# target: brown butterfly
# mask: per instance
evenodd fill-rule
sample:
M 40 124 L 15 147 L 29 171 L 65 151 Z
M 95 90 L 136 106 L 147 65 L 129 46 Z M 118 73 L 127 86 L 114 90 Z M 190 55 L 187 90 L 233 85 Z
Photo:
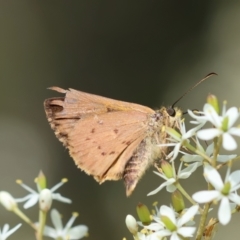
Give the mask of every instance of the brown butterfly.
M 164 130 L 164 126 L 175 127 L 177 120 L 182 114 L 181 110 L 172 107 L 168 108 L 163 107 L 159 110 L 155 111 L 150 108 L 136 104 L 111 99 L 79 91 L 73 89 L 65 90 L 58 87 L 52 87 L 49 89 L 65 94 L 65 97 L 58 97 L 46 99 L 44 103 L 45 111 L 49 122 L 57 137 L 69 151 L 77 166 L 88 174 L 92 175 L 100 184 L 107 180 L 118 180 L 123 178 L 125 183 L 127 197 L 131 194 L 135 188 L 138 182 L 149 166 L 166 155 L 167 151 L 167 147 L 160 147 L 159 144 L 166 143 L 167 134 Z

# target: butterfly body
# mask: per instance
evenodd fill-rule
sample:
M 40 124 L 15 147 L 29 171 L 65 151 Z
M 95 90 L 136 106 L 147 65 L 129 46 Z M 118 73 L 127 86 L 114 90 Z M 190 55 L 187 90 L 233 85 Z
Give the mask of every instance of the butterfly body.
M 47 118 L 58 139 L 69 149 L 69 152 L 78 167 L 94 177 L 100 183 L 109 180 L 118 180 L 123 178 L 125 183 L 127 196 L 129 196 L 135 188 L 138 182 L 148 167 L 167 153 L 167 148 L 158 145 L 167 142 L 167 136 L 164 130 L 164 126 L 175 127 L 177 118 L 181 117 L 181 110 L 175 109 L 176 113 L 173 117 L 169 115 L 167 108 L 163 107 L 159 110 L 155 111 L 153 109 L 140 105 L 111 99 L 79 91 L 72 89 L 66 90 L 56 87 L 52 87 L 51 89 L 65 94 L 65 97 L 50 98 L 45 100 L 44 105 Z

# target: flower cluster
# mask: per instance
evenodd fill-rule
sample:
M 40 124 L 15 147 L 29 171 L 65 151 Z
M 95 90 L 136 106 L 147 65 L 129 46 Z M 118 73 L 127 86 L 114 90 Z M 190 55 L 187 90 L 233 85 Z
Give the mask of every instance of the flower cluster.
M 182 197 L 175 201 L 171 207 L 161 206 L 155 215 L 150 215 L 151 222 L 147 224 L 143 224 L 140 216 L 141 223 L 136 221 L 132 216 L 126 218 L 126 224 L 136 240 L 149 239 L 153 240 L 169 238 L 176 240 L 192 237 L 197 227 L 188 224 L 196 224 L 192 220 L 197 213 L 200 217 L 200 220 L 197 233 L 197 239 L 201 238 L 203 234 L 211 240 L 215 233 L 215 225 L 219 223 L 225 225 L 230 222 L 232 214 L 238 211 L 238 207 L 240 204 L 240 197 L 237 192 L 240 187 L 240 170 L 231 171 L 234 162 L 240 159 L 236 154 L 232 154 L 224 155 L 220 154 L 222 150 L 229 151 L 237 150 L 237 143 L 234 137 L 240 137 L 240 128 L 235 126 L 240 115 L 238 110 L 235 106 L 227 109 L 225 101 L 223 104 L 222 110 L 220 114 L 218 101 L 215 96 L 210 95 L 202 111 L 188 111 L 189 115 L 194 119 L 189 122 L 195 126 L 187 131 L 183 119 L 177 119 L 178 129 L 166 127 L 166 131 L 168 135 L 167 142 L 158 147 L 173 147 L 172 151 L 166 156 L 166 160 L 161 160 L 160 167 L 157 167 L 158 171 L 153 172 L 165 181 L 158 187 L 147 195 L 152 195 L 157 193 L 166 187 L 167 192 L 175 196 L 177 191 L 193 205 L 187 209 L 176 207 L 179 203 L 181 206 Z M 181 181 L 190 177 L 199 167 L 203 167 L 203 180 L 207 182 L 206 190 L 198 191 L 191 196 L 181 185 Z M 207 217 L 211 212 L 211 207 L 219 203 L 218 215 L 216 219 L 211 219 L 207 225 L 206 221 Z M 219 172 L 220 169 L 226 169 L 226 174 L 223 181 Z M 181 153 L 180 164 L 176 159 Z M 199 142 L 204 140 L 205 147 Z M 204 204 L 203 208 L 197 204 Z M 138 231 L 140 225 L 143 229 Z
M 24 184 L 21 180 L 17 180 L 17 183 L 30 193 L 22 198 L 15 198 L 9 193 L 5 191 L 0 191 L 0 202 L 8 211 L 12 211 L 33 228 L 36 233 L 37 240 L 42 238 L 42 236 L 46 236 L 55 239 L 69 240 L 74 239 L 80 239 L 88 235 L 88 230 L 87 226 L 83 225 L 79 225 L 74 227 L 72 225 L 78 215 L 77 213 L 73 213 L 72 217 L 63 229 L 61 218 L 59 212 L 55 209 L 51 209 L 51 216 L 52 222 L 55 228 L 50 227 L 45 225 L 46 218 L 47 214 L 50 210 L 52 205 L 52 201 L 55 200 L 66 203 L 71 203 L 71 200 L 62 196 L 58 193 L 55 193 L 56 190 L 63 185 L 67 180 L 62 178 L 62 181 L 50 189 L 46 188 L 46 178 L 41 171 L 39 175 L 36 179 L 37 191 Z M 30 208 L 38 203 L 39 205 L 39 221 L 35 223 L 28 218 L 18 207 L 18 202 L 25 202 L 24 206 L 23 204 L 24 209 Z M 9 225 L 5 224 L 2 231 L 0 231 L 0 239 L 5 240 L 10 235 L 18 229 L 22 224 L 19 224 L 8 232 Z
M 174 209 L 163 204 L 159 209 L 156 208 L 155 214 L 149 218 L 151 220 L 147 223 L 137 222 L 133 216 L 129 215 L 126 218 L 126 224 L 129 230 L 133 235 L 135 239 L 142 240 L 148 239 L 155 240 L 162 239 L 165 237 L 169 237 L 176 240 L 185 238 L 192 237 L 195 231 L 196 227 L 191 226 L 193 217 L 195 216 L 198 211 L 198 205 L 194 205 L 188 209 L 182 209 L 181 214 L 177 213 Z M 144 228 L 140 231 L 138 231 L 139 227 Z M 143 217 L 143 215 L 139 214 L 139 218 Z M 142 206 L 141 208 L 146 208 L 146 206 Z M 145 213 L 146 215 L 146 210 L 142 209 Z M 139 209 L 138 213 L 141 211 Z

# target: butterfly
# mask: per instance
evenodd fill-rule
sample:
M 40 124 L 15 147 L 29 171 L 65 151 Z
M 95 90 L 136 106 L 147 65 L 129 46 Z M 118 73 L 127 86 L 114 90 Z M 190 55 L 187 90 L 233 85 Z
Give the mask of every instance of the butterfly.
M 51 87 L 50 89 L 66 95 L 65 96 L 46 99 L 44 103 L 45 110 L 48 122 L 58 138 L 69 151 L 70 155 L 74 160 L 77 166 L 88 174 L 93 176 L 97 182 L 102 183 L 107 180 L 116 180 L 123 179 L 126 187 L 126 196 L 130 196 L 140 179 L 148 168 L 162 158 L 166 156 L 168 148 L 160 145 L 167 142 L 167 133 L 163 130 L 166 126 L 175 128 L 178 120 L 182 115 L 182 111 L 175 107 L 162 107 L 156 111 L 152 109 L 138 104 L 115 100 L 87 93 L 72 89 L 67 90 L 57 87 Z

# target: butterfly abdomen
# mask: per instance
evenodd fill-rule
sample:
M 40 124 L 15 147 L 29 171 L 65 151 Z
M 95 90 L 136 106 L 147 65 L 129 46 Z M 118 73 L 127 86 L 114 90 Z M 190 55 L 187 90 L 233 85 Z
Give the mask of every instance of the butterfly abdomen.
M 155 160 L 152 155 L 153 151 L 152 150 L 153 145 L 151 141 L 151 138 L 145 138 L 139 145 L 128 162 L 127 163 L 124 170 L 123 177 L 126 188 L 126 194 L 127 196 L 131 195 L 140 179 L 144 174 L 146 170 L 150 167 Z

